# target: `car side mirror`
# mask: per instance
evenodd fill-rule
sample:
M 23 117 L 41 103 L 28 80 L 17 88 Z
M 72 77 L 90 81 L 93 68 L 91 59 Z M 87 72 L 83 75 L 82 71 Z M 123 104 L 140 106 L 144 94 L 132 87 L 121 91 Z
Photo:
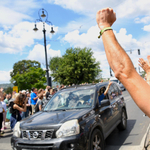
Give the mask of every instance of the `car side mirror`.
M 100 106 L 100 107 L 109 106 L 110 104 L 110 103 L 109 99 L 105 100 L 102 100 Z

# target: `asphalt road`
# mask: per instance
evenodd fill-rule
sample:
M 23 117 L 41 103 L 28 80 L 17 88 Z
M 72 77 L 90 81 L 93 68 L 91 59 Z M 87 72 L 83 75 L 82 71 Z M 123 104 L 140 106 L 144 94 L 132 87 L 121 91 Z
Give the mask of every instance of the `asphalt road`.
M 127 91 L 123 92 L 123 93 L 127 107 L 128 120 L 127 123 L 127 129 L 124 131 L 118 131 L 118 129 L 115 129 L 106 140 L 105 142 L 106 144 L 105 149 L 108 150 L 137 150 L 137 146 L 139 146 L 145 134 L 150 122 L 148 117 L 143 117 L 144 114 L 143 113 L 136 105 L 130 96 Z M 12 131 L 11 133 L 9 128 L 1 139 L 0 137 L 0 150 L 11 150 L 10 142 L 10 138 L 12 135 Z
M 123 93 L 127 108 L 128 119 L 127 124 L 127 129 L 124 131 L 120 131 L 116 128 L 109 136 L 106 140 L 106 150 L 137 150 L 137 147 L 140 145 L 143 138 L 146 132 L 149 125 L 150 121 L 148 117 L 143 117 L 144 113 L 140 110 L 132 99 L 128 92 L 127 91 L 123 92 Z

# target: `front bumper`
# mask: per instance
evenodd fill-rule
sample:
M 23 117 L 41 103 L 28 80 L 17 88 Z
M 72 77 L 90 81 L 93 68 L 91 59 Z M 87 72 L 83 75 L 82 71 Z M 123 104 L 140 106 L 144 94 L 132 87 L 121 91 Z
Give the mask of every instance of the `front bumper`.
M 11 138 L 11 145 L 13 149 L 15 148 L 17 150 L 32 149 L 49 150 L 86 150 L 88 146 L 86 146 L 85 142 L 84 144 L 84 140 L 81 135 L 77 135 L 68 137 L 60 138 L 56 138 L 49 140 L 30 140 L 14 137 Z

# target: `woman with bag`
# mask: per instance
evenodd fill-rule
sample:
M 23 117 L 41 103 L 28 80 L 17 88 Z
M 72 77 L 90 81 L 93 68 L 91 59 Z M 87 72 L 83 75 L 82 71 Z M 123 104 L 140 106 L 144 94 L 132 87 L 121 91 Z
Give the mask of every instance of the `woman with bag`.
M 0 137 L 1 135 L 1 131 L 3 119 L 3 113 L 4 111 L 1 100 L 2 100 L 3 96 L 2 92 L 0 92 Z
M 3 109 L 4 109 L 3 114 L 3 120 L 2 125 L 1 132 L 4 133 L 4 129 L 6 129 L 5 125 L 6 117 L 6 103 L 4 101 L 5 97 L 5 93 L 3 94 L 2 95 L 1 101 L 2 105 Z
M 11 107 L 10 105 L 11 109 L 11 113 L 12 113 L 10 120 L 10 124 L 11 130 L 13 129 L 16 123 L 16 122 L 21 120 L 21 117 L 20 112 L 26 112 L 26 104 L 28 100 L 25 95 L 21 93 L 21 95 L 20 93 L 12 103 L 11 101 Z

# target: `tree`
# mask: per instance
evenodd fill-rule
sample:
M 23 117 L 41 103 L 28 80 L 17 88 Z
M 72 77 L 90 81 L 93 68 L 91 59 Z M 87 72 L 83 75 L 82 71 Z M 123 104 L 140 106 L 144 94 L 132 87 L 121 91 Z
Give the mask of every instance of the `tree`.
M 18 61 L 18 62 L 14 64 L 13 69 L 13 70 L 14 71 L 10 72 L 10 76 L 13 78 L 14 77 L 19 73 L 20 74 L 22 74 L 28 71 L 30 67 L 31 68 L 32 67 L 36 68 L 36 69 L 41 67 L 40 63 L 38 61 L 26 60 L 21 60 L 23 61 Z M 16 87 L 18 83 L 17 82 L 17 81 L 13 80 L 15 81 L 13 83 Z
M 140 72 L 141 76 L 144 78 L 146 73 L 147 72 L 144 71 Z
M 68 85 L 71 84 L 79 84 L 87 82 L 90 83 L 94 80 L 101 71 L 100 68 L 100 64 L 98 61 L 97 63 L 94 57 L 93 58 L 93 53 L 91 49 L 89 48 L 82 48 L 84 49 L 78 48 L 69 48 L 65 51 L 67 52 L 61 57 L 55 57 L 50 60 L 50 68 L 52 72 L 51 76 L 55 79 L 53 80 L 56 81 L 62 84 Z
M 9 87 L 3 91 L 5 91 L 5 93 L 8 93 L 6 94 L 12 93 L 13 89 L 12 87 Z
M 41 88 L 45 88 L 44 83 L 46 83 L 46 79 L 45 74 L 46 76 L 46 71 L 45 71 L 41 68 L 36 68 L 32 67 L 27 69 L 29 70 L 21 74 L 18 72 L 15 76 L 14 75 L 11 79 L 12 84 L 15 80 L 17 83 L 19 91 L 20 90 L 27 89 L 31 89 L 32 87 L 39 88 L 37 89 Z

